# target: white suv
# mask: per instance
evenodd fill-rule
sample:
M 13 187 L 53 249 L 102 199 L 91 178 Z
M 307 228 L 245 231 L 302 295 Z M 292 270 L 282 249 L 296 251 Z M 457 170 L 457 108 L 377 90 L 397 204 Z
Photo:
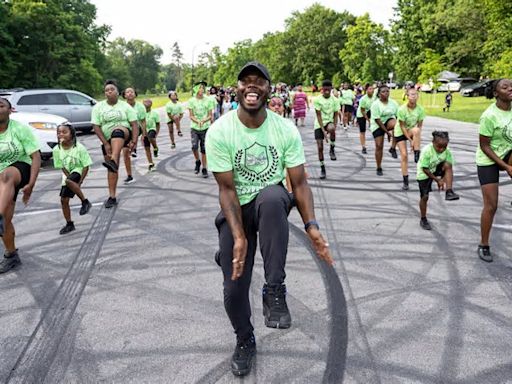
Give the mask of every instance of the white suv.
M 89 132 L 92 130 L 91 115 L 93 106 L 96 104 L 96 100 L 87 95 L 77 91 L 62 89 L 26 89 L 19 88 L 15 89 L 10 89 L 0 90 L 0 96 L 9 100 L 14 111 L 19 112 L 23 112 L 46 113 L 61 116 L 71 123 L 77 131 Z

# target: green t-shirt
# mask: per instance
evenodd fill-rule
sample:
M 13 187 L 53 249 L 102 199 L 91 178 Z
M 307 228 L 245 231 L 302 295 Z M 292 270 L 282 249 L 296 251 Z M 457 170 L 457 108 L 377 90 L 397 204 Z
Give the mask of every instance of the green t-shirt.
M 435 172 L 436 168 L 440 163 L 445 162 L 449 163 L 453 165 L 454 161 L 452 154 L 448 146 L 445 151 L 439 154 L 435 149 L 432 142 L 421 150 L 420 158 L 417 164 L 417 180 L 425 180 L 429 178 L 427 174 L 423 170 L 423 168 L 428 168 L 432 174 Z
M 183 108 L 182 104 L 178 102 L 174 103 L 170 100 L 165 106 L 167 117 L 166 121 L 167 123 L 171 121 L 168 116 L 168 114 L 171 114 L 171 116 L 174 116 L 183 114 Z
M 376 99 L 376 94 L 374 94 L 372 98 L 368 97 L 368 95 L 365 95 L 360 99 L 359 104 L 356 115 L 356 117 L 360 118 L 364 117 L 362 113 L 361 108 L 364 108 L 366 113 L 367 113 L 371 111 L 371 107 L 373 103 Z
M 502 159 L 508 152 L 512 150 L 512 111 L 505 111 L 498 108 L 494 102 L 485 110 L 480 119 L 479 134 L 483 136 L 490 137 L 490 147 L 496 155 Z M 494 161 L 487 156 L 478 145 L 476 156 L 476 164 L 482 166 L 493 165 Z
M 91 120 L 92 124 L 100 126 L 106 140 L 110 140 L 113 128 L 120 126 L 125 127 L 131 130 L 130 122 L 138 121 L 136 110 L 124 101 L 120 100 L 113 106 L 109 104 L 104 100 L 95 105 L 92 110 Z
M 138 121 L 140 127 L 141 125 L 141 124 L 146 118 L 146 109 L 144 105 L 141 102 L 137 101 L 136 101 L 133 107 L 135 110 L 137 115 L 137 119 Z
M 324 126 L 328 123 L 334 122 L 334 113 L 339 110 L 339 103 L 338 99 L 331 95 L 329 98 L 325 98 L 322 94 L 313 100 L 314 109 L 321 112 L 322 122 Z M 314 128 L 319 129 L 321 128 L 315 113 L 315 119 Z
M 192 111 L 194 115 L 197 120 L 201 120 L 205 119 L 214 108 L 211 97 L 205 95 L 203 98 L 199 99 L 195 97 L 190 98 L 188 102 L 188 109 Z M 211 123 L 208 119 L 201 127 L 195 122 L 191 121 L 191 128 L 199 131 L 203 131 L 209 128 Z
M 400 126 L 400 121 L 404 121 L 407 129 L 408 130 L 418 125 L 417 124 L 425 119 L 425 112 L 424 108 L 420 105 L 418 105 L 413 109 L 408 108 L 407 104 L 403 104 L 398 110 L 397 115 L 397 120 L 400 120 L 395 126 L 394 132 L 394 136 L 397 137 L 403 136 L 403 132 Z
M 76 145 L 68 149 L 64 149 L 58 145 L 53 148 L 53 157 L 54 167 L 60 169 L 64 169 L 71 173 L 75 172 L 82 175 L 84 168 L 92 165 L 92 160 L 87 150 L 81 143 L 77 142 Z M 63 185 L 65 185 L 65 177 L 63 177 Z
M 370 122 L 371 120 L 370 128 L 371 132 L 376 131 L 379 127 L 375 120 L 379 118 L 383 124 L 388 120 L 392 118 L 396 118 L 397 111 L 399 106 L 393 99 L 388 99 L 387 104 L 383 104 L 380 99 L 376 99 L 373 103 L 371 107 L 371 117 Z
M 15 120 L 9 119 L 8 125 L 6 130 L 0 134 L 0 172 L 4 171 L 9 166 L 16 162 L 24 162 L 31 165 L 32 161 L 30 155 L 38 151 L 40 148 L 39 142 L 32 132 L 32 128 Z
M 353 102 L 355 98 L 355 94 L 354 93 L 351 89 L 346 89 L 348 90 L 341 90 L 340 99 L 339 97 L 340 106 L 343 105 L 353 105 Z
M 146 112 L 146 130 L 149 131 L 153 130 L 156 131 L 157 125 L 157 123 L 160 123 L 160 116 L 158 112 L 154 110 L 149 111 L 151 112 Z
M 245 205 L 253 200 L 263 188 L 280 183 L 285 179 L 285 170 L 306 163 L 300 134 L 294 124 L 271 111 L 267 109 L 267 117 L 261 126 L 254 129 L 248 128 L 241 123 L 236 112 L 231 112 L 220 117 L 208 131 L 206 138 L 206 151 L 209 171 L 218 172 L 224 172 L 233 171 L 234 181 L 238 197 L 241 205 Z

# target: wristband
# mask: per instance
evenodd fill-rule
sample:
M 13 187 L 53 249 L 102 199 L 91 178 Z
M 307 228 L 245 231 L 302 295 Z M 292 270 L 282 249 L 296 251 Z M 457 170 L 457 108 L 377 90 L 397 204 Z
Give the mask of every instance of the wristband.
M 304 227 L 306 232 L 307 232 L 310 227 L 313 226 L 315 226 L 319 231 L 319 225 L 317 221 L 315 220 L 311 220 L 307 222 Z

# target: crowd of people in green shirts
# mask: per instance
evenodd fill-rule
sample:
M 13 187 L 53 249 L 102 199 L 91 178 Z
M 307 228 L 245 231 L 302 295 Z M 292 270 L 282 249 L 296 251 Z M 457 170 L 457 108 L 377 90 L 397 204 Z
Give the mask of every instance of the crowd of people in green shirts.
M 352 126 L 358 126 L 362 154 L 367 154 L 366 139 L 366 129 L 368 125 L 374 139 L 375 149 L 376 175 L 384 175 L 382 166 L 385 138 L 390 142 L 389 154 L 398 159 L 397 146 L 400 156 L 403 190 L 409 190 L 409 152 L 413 153 L 420 193 L 421 226 L 425 229 L 432 229 L 426 217 L 426 204 L 432 183 L 445 190 L 447 200 L 456 200 L 460 198 L 453 190 L 453 155 L 448 146 L 449 138 L 447 132 L 435 132 L 431 143 L 421 149 L 421 139 L 425 110 L 418 102 L 418 91 L 413 88 L 406 90 L 406 103 L 401 106 L 390 97 L 389 87 L 383 86 L 342 84 L 339 90 L 334 89 L 330 80 L 322 82 L 321 94 L 312 100 L 315 112 L 314 131 L 320 165 L 320 180 L 327 177 L 323 146 L 325 141 L 329 146 L 330 160 L 335 161 L 336 128 L 339 124 L 346 131 Z M 107 173 L 109 196 L 105 202 L 105 208 L 111 208 L 117 204 L 116 192 L 121 154 L 126 168 L 125 185 L 134 182 L 131 159 L 137 156 L 137 141 L 140 136 L 150 171 L 155 169 L 154 159 L 159 153 L 157 138 L 160 132 L 160 116 L 152 107 L 151 100 L 138 101 L 136 89 L 128 88 L 120 92 L 115 81 L 107 81 L 104 88 L 106 99 L 93 107 L 92 124 L 100 141 Z M 482 115 L 480 126 L 480 142 L 477 152 L 478 172 L 484 198 L 484 208 L 482 212 L 482 237 L 478 252 L 483 259 L 490 260 L 489 234 L 497 204 L 498 176 L 499 170 L 505 170 L 510 174 L 512 135 L 510 131 L 510 113 L 506 90 L 510 83 L 509 79 L 501 79 L 489 88 L 489 97 L 495 97 L 496 101 Z M 79 214 L 86 214 L 92 205 L 84 196 L 80 188 L 87 174 L 92 161 L 85 148 L 77 141 L 75 131 L 71 125 L 63 125 L 57 129 L 59 143 L 53 150 L 54 166 L 63 170 L 61 202 L 66 224 L 59 233 L 64 234 L 75 230 L 69 207 L 69 199 L 77 195 L 83 203 Z M 195 163 L 194 172 L 208 178 L 208 171 L 205 143 L 207 131 L 216 118 L 217 99 L 207 94 L 207 83 L 201 81 L 195 85 L 187 107 L 191 122 L 191 147 Z M 176 147 L 175 134 L 182 137 L 181 122 L 186 109 L 179 101 L 177 92 L 171 91 L 165 108 L 172 150 Z M 34 150 L 29 146 L 16 157 L 12 163 L 31 164 Z M 10 227 L 8 204 L 2 204 L 0 208 L 2 217 L 0 230 Z M 6 127 L 0 135 L 3 141 L 16 142 L 15 148 L 25 148 Z M 22 173 L 15 167 L 25 183 L 29 168 Z M 21 124 L 6 118 L 10 125 L 17 127 Z M 11 169 L 11 164 L 4 163 L 4 172 Z M 271 98 L 279 97 L 279 92 L 275 91 Z M 10 244 L 7 254 L 15 249 Z

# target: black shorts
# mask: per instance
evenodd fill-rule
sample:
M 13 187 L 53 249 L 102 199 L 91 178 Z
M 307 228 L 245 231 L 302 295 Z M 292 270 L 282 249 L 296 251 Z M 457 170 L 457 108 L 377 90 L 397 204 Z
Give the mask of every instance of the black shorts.
M 380 128 L 378 128 L 374 131 L 372 133 L 373 137 L 376 138 L 383 136 L 385 136 L 386 133 L 385 132 L 382 128 L 378 127 Z
M 324 128 L 317 128 L 314 130 L 314 134 L 315 140 L 324 140 L 326 136 L 326 131 L 329 124 L 333 124 L 334 123 L 330 122 L 326 124 L 325 123 Z
M 30 179 L 31 169 L 31 165 L 25 162 L 18 161 L 10 165 L 9 167 L 13 167 L 17 169 L 20 173 L 21 177 L 21 180 L 19 184 L 15 186 L 15 190 L 13 198 L 14 203 L 15 202 L 19 193 L 19 191 L 29 183 Z
M 193 129 L 191 129 L 191 138 L 192 150 L 198 150 L 199 148 L 201 153 L 205 154 L 205 140 L 207 132 L 207 130 L 200 131 Z
M 129 134 L 127 139 L 126 139 L 124 143 L 124 147 L 128 147 L 128 145 L 132 138 L 132 131 L 130 130 L 128 130 Z M 104 146 L 102 143 L 101 148 L 102 152 L 105 157 L 107 154 Z M 111 143 L 111 139 L 108 140 L 109 144 Z
M 67 198 L 73 198 L 76 194 L 70 190 L 66 185 L 65 185 L 61 187 L 60 196 L 60 197 Z M 76 183 L 79 183 L 81 179 L 81 175 L 77 172 L 73 172 L 66 178 Z
M 417 180 L 418 182 L 419 189 L 420 193 L 420 197 L 428 196 L 430 191 L 432 191 L 432 184 L 434 180 L 430 178 L 423 180 Z M 438 164 L 434 173 L 433 172 L 434 176 L 443 177 L 444 177 L 445 173 L 443 169 L 445 162 L 441 162 L 443 163 Z
M 151 131 L 147 131 L 147 135 L 143 137 L 144 147 L 150 147 L 150 139 L 155 139 L 156 137 L 156 131 L 154 130 L 149 130 Z
M 480 185 L 493 184 L 499 182 L 499 172 L 503 170 L 498 164 L 493 164 L 486 166 L 477 166 L 477 171 Z M 512 151 L 510 151 L 504 156 L 503 161 L 509 163 L 510 159 L 512 155 Z
M 365 117 L 358 117 L 357 120 L 359 128 L 360 133 L 365 133 L 366 131 L 366 125 L 367 121 Z
M 406 136 L 403 134 L 400 136 L 395 136 L 395 142 L 397 143 L 402 141 L 406 141 L 408 140 Z
M 344 113 L 352 113 L 353 111 L 354 110 L 352 105 L 343 105 L 344 109 Z

